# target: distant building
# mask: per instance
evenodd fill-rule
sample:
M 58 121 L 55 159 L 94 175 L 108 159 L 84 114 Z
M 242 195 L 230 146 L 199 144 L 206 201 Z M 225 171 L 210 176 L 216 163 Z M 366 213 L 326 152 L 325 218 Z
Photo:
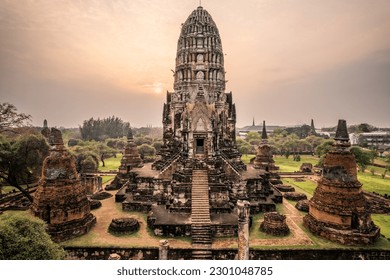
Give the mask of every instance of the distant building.
M 255 125 L 255 121 L 253 118 L 253 122 L 252 125 L 243 127 L 238 129 L 238 136 L 242 138 L 245 138 L 248 133 L 251 132 L 256 132 L 260 134 L 262 133 L 263 127 L 262 125 Z M 271 134 L 272 134 L 274 130 L 279 129 L 283 129 L 287 128 L 285 126 L 267 125 L 266 128 L 267 132 Z
M 364 147 L 375 148 L 383 148 L 390 147 L 390 133 L 385 131 L 373 131 L 375 132 L 361 133 L 356 133 L 352 134 L 351 141 L 352 139 L 351 143 L 357 145 Z

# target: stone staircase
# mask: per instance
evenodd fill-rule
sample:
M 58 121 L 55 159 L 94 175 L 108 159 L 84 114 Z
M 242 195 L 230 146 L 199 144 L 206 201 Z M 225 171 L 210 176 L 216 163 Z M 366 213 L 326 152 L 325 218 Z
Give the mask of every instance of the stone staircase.
M 192 245 L 193 249 L 192 256 L 193 259 L 211 259 L 212 255 L 210 250 L 212 241 L 211 238 L 211 227 L 209 199 L 208 172 L 207 170 L 193 170 L 192 175 L 192 196 L 191 219 L 191 225 Z

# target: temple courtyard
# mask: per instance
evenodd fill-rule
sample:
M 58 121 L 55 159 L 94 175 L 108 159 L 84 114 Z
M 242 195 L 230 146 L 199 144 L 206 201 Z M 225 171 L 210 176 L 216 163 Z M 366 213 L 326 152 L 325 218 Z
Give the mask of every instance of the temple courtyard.
M 88 234 L 60 243 L 65 247 L 119 247 L 132 248 L 159 247 L 159 241 L 163 239 L 168 239 L 171 248 L 191 248 L 191 237 L 160 237 L 155 235 L 152 230 L 147 227 L 147 215 L 137 212 L 122 211 L 122 203 L 115 203 L 115 193 L 118 191 L 106 191 L 113 196 L 101 201 L 102 207 L 91 211 L 98 221 Z M 256 249 L 299 248 L 319 248 L 323 249 L 330 248 L 347 248 L 349 247 L 325 240 L 310 233 L 303 225 L 303 218 L 307 213 L 298 210 L 294 207 L 297 202 L 283 198 L 283 203 L 277 206 L 277 211 L 285 215 L 290 232 L 287 236 L 281 237 L 268 235 L 260 231 L 259 227 L 264 218 L 263 212 L 253 216 L 253 223 L 250 229 L 250 248 Z M 117 235 L 109 233 L 108 228 L 113 218 L 119 218 L 130 217 L 140 220 L 140 229 L 135 233 L 127 235 Z M 382 236 L 375 244 L 361 247 L 363 248 L 375 248 L 390 249 L 390 240 L 389 230 L 385 226 L 390 223 L 390 215 L 373 215 L 374 223 L 380 223 Z M 294 178 L 283 178 L 283 182 L 294 186 L 296 190 L 305 194 L 310 199 L 316 184 L 317 176 L 311 175 L 302 180 Z M 213 238 L 212 249 L 237 248 L 237 237 Z M 282 170 L 293 170 L 297 162 L 280 157 L 275 157 L 276 163 L 283 163 Z M 115 168 L 119 161 L 117 163 L 113 157 L 111 168 Z M 315 157 L 302 158 L 306 161 L 314 161 Z M 109 185 L 110 181 L 105 184 Z

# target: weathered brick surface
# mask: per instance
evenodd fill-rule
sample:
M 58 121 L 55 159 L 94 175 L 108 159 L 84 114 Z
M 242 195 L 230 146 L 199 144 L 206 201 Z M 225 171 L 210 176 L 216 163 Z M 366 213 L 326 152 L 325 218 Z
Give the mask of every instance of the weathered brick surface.
M 76 169 L 74 158 L 70 154 L 64 147 L 60 130 L 52 128 L 50 136 L 50 140 L 52 148 L 49 156 L 44 160 L 41 179 L 34 195 L 34 199 L 31 209 L 34 215 L 42 219 L 48 223 L 48 231 L 54 240 L 58 242 L 72 238 L 86 233 L 96 223 L 96 219 L 90 212 L 90 207 L 85 186 L 81 185 Z

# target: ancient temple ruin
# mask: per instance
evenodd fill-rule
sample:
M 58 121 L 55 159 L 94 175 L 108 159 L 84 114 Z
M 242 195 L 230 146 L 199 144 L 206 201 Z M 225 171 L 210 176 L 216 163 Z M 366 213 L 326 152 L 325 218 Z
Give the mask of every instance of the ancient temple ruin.
M 119 171 L 110 186 L 106 187 L 106 190 L 114 190 L 119 189 L 131 179 L 132 174 L 130 171 L 134 168 L 138 168 L 143 167 L 143 161 L 140 156 L 139 152 L 136 145 L 134 141 L 133 134 L 130 127 L 127 134 L 127 144 L 126 144 L 120 166 L 119 167 Z
M 265 121 L 263 121 L 262 138 L 261 142 L 257 149 L 257 153 L 253 163 L 255 168 L 259 169 L 263 169 L 267 171 L 275 171 L 279 169 L 279 167 L 275 165 L 275 161 L 273 160 L 273 156 L 272 152 L 271 147 L 268 143 L 268 137 L 266 129 Z
M 324 161 L 323 174 L 320 179 L 314 194 L 309 203 L 309 214 L 304 217 L 304 225 L 313 233 L 335 242 L 348 245 L 369 244 L 373 243 L 379 238 L 380 230 L 372 221 L 362 189 L 362 185 L 357 179 L 357 169 L 355 157 L 349 150 L 350 145 L 346 122 L 345 120 L 339 120 L 335 138 L 335 142 L 331 151 L 326 154 Z
M 198 7 L 190 15 L 182 26 L 177 46 L 176 65 L 174 77 L 174 92 L 167 92 L 166 101 L 163 107 L 163 145 L 158 155 L 158 159 L 152 164 L 146 164 L 141 168 L 132 168 L 128 173 L 129 181 L 122 186 L 117 195 L 118 199 L 123 199 L 123 209 L 131 211 L 142 211 L 148 213 L 148 225 L 158 235 L 191 236 L 194 247 L 204 249 L 211 245 L 213 236 L 237 236 L 238 220 L 236 205 L 238 200 L 249 200 L 251 214 L 266 210 L 275 210 L 275 203 L 281 203 L 282 195 L 271 186 L 267 170 L 248 168 L 241 160 L 241 156 L 236 145 L 236 111 L 232 93 L 225 90 L 226 83 L 222 45 L 218 29 L 210 14 L 203 7 Z M 207 258 L 207 252 L 200 250 L 197 252 L 204 255 L 193 258 Z
M 81 185 L 80 180 L 77 173 L 74 159 L 64 146 L 61 132 L 53 127 L 48 135 L 51 146 L 51 150 L 49 156 L 44 160 L 41 179 L 38 187 L 35 193 L 31 210 L 34 215 L 47 222 L 48 226 L 48 232 L 54 241 L 59 242 L 87 233 L 96 222 L 96 218 L 90 213 L 90 205 L 87 196 L 86 188 Z

